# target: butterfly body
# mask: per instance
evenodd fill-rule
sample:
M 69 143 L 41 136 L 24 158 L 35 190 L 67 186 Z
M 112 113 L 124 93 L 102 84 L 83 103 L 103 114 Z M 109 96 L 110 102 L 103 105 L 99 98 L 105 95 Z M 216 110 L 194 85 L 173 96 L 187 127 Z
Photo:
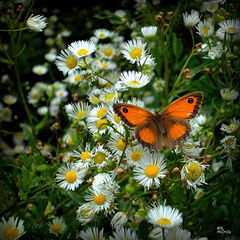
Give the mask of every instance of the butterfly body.
M 188 138 L 191 132 L 191 126 L 187 120 L 189 119 L 193 119 L 198 113 L 202 104 L 203 96 L 202 92 L 193 92 L 182 97 L 178 99 L 165 108 L 161 113 L 155 112 L 153 113 L 147 110 L 130 104 L 118 103 L 114 104 L 113 108 L 115 112 L 121 119 L 124 123 L 130 127 L 135 128 L 135 135 L 139 143 L 143 144 L 143 147 L 147 147 L 150 151 L 155 150 L 155 151 L 162 150 L 164 145 L 167 148 L 172 148 L 180 144 Z

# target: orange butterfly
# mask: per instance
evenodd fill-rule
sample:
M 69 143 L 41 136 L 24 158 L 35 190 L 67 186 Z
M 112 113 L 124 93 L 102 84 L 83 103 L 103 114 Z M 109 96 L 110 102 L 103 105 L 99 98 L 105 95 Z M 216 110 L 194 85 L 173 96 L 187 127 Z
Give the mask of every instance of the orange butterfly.
M 186 139 L 190 134 L 191 130 L 191 126 L 187 119 L 193 119 L 198 113 L 201 107 L 203 99 L 203 93 L 198 91 L 199 92 L 193 92 L 183 96 L 176 100 L 164 109 L 161 113 L 155 112 L 153 113 L 149 111 L 139 107 L 129 104 L 121 103 L 117 103 L 112 106 L 115 112 L 127 126 L 135 128 L 135 136 L 139 143 L 146 147 L 151 151 L 153 150 L 157 151 L 163 149 L 163 142 L 166 148 L 172 148 L 179 144 L 183 141 L 186 141 Z

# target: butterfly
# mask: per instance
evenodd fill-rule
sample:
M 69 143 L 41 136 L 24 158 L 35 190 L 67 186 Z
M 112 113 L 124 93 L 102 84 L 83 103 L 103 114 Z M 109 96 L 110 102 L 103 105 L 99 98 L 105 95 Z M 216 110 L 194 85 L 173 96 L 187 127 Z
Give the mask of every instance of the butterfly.
M 122 103 L 117 103 L 113 104 L 114 111 L 126 125 L 130 127 L 135 128 L 135 136 L 138 141 L 142 146 L 147 148 L 151 151 L 156 150 L 154 151 L 162 150 L 164 145 L 167 148 L 172 148 L 179 145 L 189 137 L 191 130 L 191 124 L 186 120 L 193 119 L 197 115 L 201 107 L 203 99 L 203 92 L 197 91 L 185 95 L 176 100 L 166 107 L 161 113 L 155 112 L 151 112 L 145 109 L 134 105 Z

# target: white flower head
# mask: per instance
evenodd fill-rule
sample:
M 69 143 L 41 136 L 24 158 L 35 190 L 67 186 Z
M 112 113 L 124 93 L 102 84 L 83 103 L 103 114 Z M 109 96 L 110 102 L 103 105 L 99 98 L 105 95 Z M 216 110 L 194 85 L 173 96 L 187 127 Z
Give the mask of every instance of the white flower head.
M 55 217 L 49 224 L 50 233 L 54 234 L 55 236 L 59 236 L 58 235 L 63 233 L 66 230 L 67 226 L 65 223 L 64 219 L 61 217 Z
M 224 149 L 227 153 L 231 153 L 233 149 L 234 150 L 235 149 L 237 145 L 236 144 L 237 138 L 235 136 L 229 135 L 230 136 L 226 136 L 219 142 L 223 145 Z
M 112 228 L 120 228 L 124 226 L 127 222 L 128 220 L 127 215 L 123 212 L 117 212 L 114 216 L 111 221 L 111 224 Z
M 46 66 L 42 65 L 35 65 L 32 69 L 33 73 L 37 74 L 38 75 L 43 75 L 47 73 L 48 72 L 48 68 Z
M 90 227 L 85 230 L 86 231 L 82 230 L 78 233 L 80 234 L 78 234 L 80 239 L 89 240 L 93 239 L 92 240 L 96 239 L 101 240 L 105 240 L 106 238 L 104 236 L 104 229 L 99 230 L 97 227 Z
M 204 4 L 205 11 L 206 10 L 212 13 L 216 12 L 216 11 L 218 8 L 218 2 L 214 1 L 208 1 L 210 2 L 206 2 L 202 3 Z
M 212 22 L 212 19 L 204 19 L 204 21 L 199 22 L 199 23 L 196 27 L 198 31 L 197 33 L 202 37 L 207 37 L 211 36 L 214 32 L 214 26 Z
M 231 121 L 229 125 L 222 124 L 220 130 L 224 131 L 231 134 L 235 132 L 236 132 L 240 125 L 240 120 L 235 118 L 235 116 Z
M 113 233 L 113 237 L 111 236 L 110 235 L 109 240 L 122 240 L 126 239 L 133 240 L 138 240 L 138 237 L 135 231 L 130 229 L 131 228 L 126 228 L 122 227 L 120 228 L 116 228 L 114 232 Z
M 200 157 L 200 154 L 204 148 L 200 148 L 199 145 L 200 147 L 200 141 L 194 142 L 192 138 L 188 138 L 186 142 L 182 143 L 179 147 L 178 145 L 178 150 L 181 150 L 184 155 L 188 157 L 193 157 L 195 158 Z
M 75 189 L 79 187 L 79 186 L 83 181 L 83 177 L 84 177 L 86 173 L 86 169 L 82 170 L 78 170 L 80 169 L 73 163 L 68 163 L 64 165 L 59 169 L 57 175 L 56 173 L 56 178 L 60 187 L 65 189 L 66 190 L 70 190 L 74 191 Z
M 73 156 L 76 157 L 76 166 L 83 166 L 87 168 L 92 165 L 93 160 L 92 159 L 93 152 L 92 151 L 90 147 L 90 144 L 86 144 L 86 147 L 84 149 L 80 146 L 81 145 L 77 146 L 77 149 L 73 151 Z
M 134 179 L 138 182 L 143 186 L 145 190 L 149 190 L 150 188 L 156 186 L 154 187 L 159 188 L 160 184 L 160 179 L 165 177 L 166 164 L 164 160 L 164 155 L 160 153 L 154 153 L 149 156 L 144 156 L 140 161 L 136 162 L 136 163 L 133 170 L 134 174 Z
M 47 26 L 46 19 L 47 21 L 47 18 L 41 15 L 32 16 L 34 15 L 32 14 L 27 20 L 26 24 L 28 28 L 36 32 L 40 32 L 44 30 L 43 29 Z
M 146 56 L 146 51 L 145 46 L 146 48 L 146 43 L 144 43 L 140 40 L 136 40 L 132 39 L 134 40 L 130 40 L 125 44 L 124 49 L 125 50 L 121 50 L 121 51 L 125 58 L 131 62 L 133 64 L 137 61 Z
M 110 31 L 106 29 L 98 29 L 94 31 L 94 35 L 99 39 L 104 39 L 110 36 Z
M 6 240 L 13 239 L 11 240 L 16 240 L 18 239 L 25 234 L 24 227 L 23 223 L 25 222 L 22 220 L 18 220 L 18 217 L 14 218 L 14 216 L 11 216 L 8 220 L 7 222 L 3 216 L 2 218 L 2 222 L 0 222 L 0 239 Z
M 148 38 L 152 38 L 156 35 L 157 29 L 157 27 L 155 26 L 151 26 L 147 27 L 143 27 L 142 26 L 141 31 L 144 37 L 148 39 Z
M 158 202 L 154 202 L 147 215 L 147 218 L 148 222 L 152 224 L 156 227 L 167 228 L 165 229 L 173 228 L 180 225 L 181 224 L 183 220 L 182 215 L 183 214 L 179 213 L 179 210 L 171 207 L 171 206 L 162 205 Z
M 186 13 L 188 12 L 183 13 L 183 18 L 184 24 L 186 28 L 194 28 L 196 25 L 197 24 L 199 23 L 200 19 L 201 16 L 200 16 L 198 11 L 194 10 L 191 10 L 191 14 Z
M 239 95 L 239 92 L 233 89 L 231 90 L 228 88 L 224 88 L 226 89 L 221 89 L 220 92 L 221 95 L 224 100 L 228 101 L 232 101 L 236 99 Z
M 98 145 L 94 150 L 93 154 L 92 155 L 93 162 L 93 166 L 95 166 L 99 169 L 104 167 L 108 165 L 109 163 L 110 158 L 111 160 L 112 154 L 106 149 L 105 149 L 103 145 Z
M 15 96 L 11 95 L 7 95 L 3 97 L 4 104 L 5 102 L 7 105 L 11 105 L 17 102 L 17 98 Z
M 96 45 L 92 42 L 90 41 L 80 40 L 72 43 L 68 46 L 68 50 L 72 52 L 76 57 L 84 57 L 88 56 L 93 53 L 96 49 Z
M 222 30 L 228 34 L 233 35 L 239 32 L 240 32 L 240 20 L 238 19 L 229 19 L 231 20 L 226 20 L 222 22 L 219 23 L 219 25 Z
M 201 186 L 204 184 L 206 184 L 205 179 L 205 177 L 203 169 L 207 166 L 192 159 L 190 159 L 190 160 L 186 162 L 181 171 L 181 178 L 182 180 L 186 178 L 187 180 L 186 185 L 187 183 L 188 188 L 192 188 L 191 187 L 196 189 L 197 186 Z

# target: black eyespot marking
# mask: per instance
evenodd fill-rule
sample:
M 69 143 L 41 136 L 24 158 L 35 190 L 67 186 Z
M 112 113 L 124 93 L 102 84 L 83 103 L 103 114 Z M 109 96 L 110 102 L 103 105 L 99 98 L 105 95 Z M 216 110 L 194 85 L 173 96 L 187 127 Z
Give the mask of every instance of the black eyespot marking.
M 188 103 L 192 104 L 194 101 L 194 99 L 193 98 L 189 98 L 188 101 Z
M 128 109 L 127 108 L 123 108 L 123 112 L 126 113 L 128 112 Z

